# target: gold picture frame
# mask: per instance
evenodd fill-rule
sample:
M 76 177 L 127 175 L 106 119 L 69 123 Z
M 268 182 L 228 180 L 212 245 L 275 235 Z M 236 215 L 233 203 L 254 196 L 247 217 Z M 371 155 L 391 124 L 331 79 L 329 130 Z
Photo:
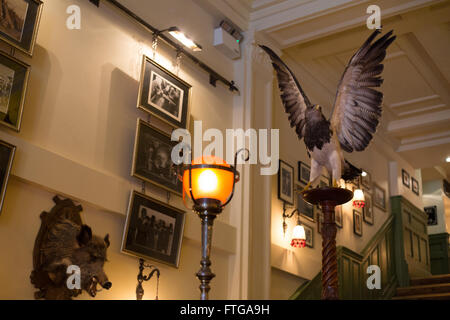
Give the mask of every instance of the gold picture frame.
M 16 146 L 15 146 L 4 141 L 0 140 L 0 215 L 2 211 L 8 183 L 16 150 Z

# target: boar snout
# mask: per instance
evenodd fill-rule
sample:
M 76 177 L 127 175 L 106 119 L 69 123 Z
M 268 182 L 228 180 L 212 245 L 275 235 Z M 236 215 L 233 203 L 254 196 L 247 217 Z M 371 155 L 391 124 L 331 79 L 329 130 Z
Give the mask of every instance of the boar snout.
M 108 281 L 109 282 L 104 283 L 102 286 L 104 289 L 108 290 L 112 287 L 112 283 Z

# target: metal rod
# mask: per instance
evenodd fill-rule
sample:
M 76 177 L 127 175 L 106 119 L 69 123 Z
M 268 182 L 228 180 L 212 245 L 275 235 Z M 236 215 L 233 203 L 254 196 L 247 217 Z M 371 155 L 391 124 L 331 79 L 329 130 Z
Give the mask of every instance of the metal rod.
M 173 48 L 183 53 L 183 54 L 208 73 L 209 73 L 210 77 L 223 83 L 228 87 L 231 92 L 235 91 L 239 94 L 240 93 L 239 89 L 235 86 L 234 81 L 229 81 L 193 55 L 187 51 L 180 45 L 173 41 L 154 27 L 149 24 L 144 20 L 138 16 L 133 12 L 115 0 L 102 0 L 109 3 L 121 11 L 126 15 L 134 20 L 140 25 L 159 38 L 160 38 Z M 99 0 L 88 0 L 98 7 Z

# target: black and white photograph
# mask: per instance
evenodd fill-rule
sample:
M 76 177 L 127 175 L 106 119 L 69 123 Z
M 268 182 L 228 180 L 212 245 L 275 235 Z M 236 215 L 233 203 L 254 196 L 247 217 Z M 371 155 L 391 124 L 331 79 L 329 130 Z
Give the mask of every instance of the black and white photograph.
M 410 186 L 410 176 L 408 172 L 406 172 L 403 168 L 402 170 L 402 179 L 403 185 L 407 187 L 408 189 Z
M 294 168 L 285 162 L 279 159 L 278 183 L 278 198 L 283 201 L 289 204 L 294 205 Z
M 138 108 L 151 114 L 175 128 L 187 128 L 191 86 L 171 72 L 147 57 L 143 57 L 138 103 Z
M 362 236 L 362 230 L 363 226 L 362 225 L 362 221 L 361 212 L 357 211 L 358 210 L 353 210 L 353 229 L 355 234 L 359 236 Z
M 16 147 L 4 141 L 0 141 L 0 215 L 2 210 L 6 192 L 8 182 L 10 174 L 15 153 Z
M 306 185 L 309 181 L 310 177 L 310 170 L 311 172 L 310 166 L 300 161 L 298 161 L 298 181 Z
M 184 212 L 138 192 L 133 191 L 131 196 L 122 246 L 122 251 L 131 254 L 141 257 L 163 262 L 178 267 L 184 226 L 185 216 Z
M 302 226 L 304 227 L 305 233 L 305 239 L 306 237 L 305 243 L 307 247 L 313 248 L 314 244 L 313 233 L 313 229 L 310 227 L 304 224 Z
M 20 131 L 22 116 L 24 105 L 30 70 L 30 66 L 4 53 L 0 53 L 0 124 L 4 125 L 16 131 Z
M 415 193 L 416 195 L 420 195 L 419 184 L 418 180 L 417 180 L 413 177 L 411 177 L 411 188 L 414 194 Z
M 375 183 L 373 185 L 373 195 L 372 193 L 373 199 L 373 205 L 382 210 L 385 211 L 387 210 L 386 205 L 386 191 Z
M 429 207 L 425 207 L 424 210 L 427 215 L 428 219 L 427 221 L 427 225 L 431 226 L 432 225 L 436 225 L 438 224 L 437 211 L 437 206 L 427 206 Z
M 0 39 L 31 56 L 33 52 L 41 12 L 41 8 L 43 4 L 41 0 L 0 0 Z
M 342 205 L 340 205 L 335 207 L 335 222 L 337 226 L 337 227 L 342 228 L 343 226 L 343 212 Z
M 182 195 L 182 182 L 178 179 L 176 167 L 172 161 L 171 156 L 172 149 L 178 142 L 172 141 L 169 135 L 154 127 L 141 119 L 138 119 L 137 125 L 135 145 L 132 172 L 132 176 L 151 183 L 175 194 Z
M 364 194 L 365 200 L 365 204 L 363 208 L 363 218 L 364 222 L 369 223 L 367 224 L 373 225 L 374 223 L 374 218 L 372 197 L 369 193 L 365 191 Z
M 297 186 L 297 207 L 298 211 L 301 215 L 309 220 L 314 222 L 314 206 L 305 201 L 300 191 L 303 190 L 304 186 L 298 185 Z

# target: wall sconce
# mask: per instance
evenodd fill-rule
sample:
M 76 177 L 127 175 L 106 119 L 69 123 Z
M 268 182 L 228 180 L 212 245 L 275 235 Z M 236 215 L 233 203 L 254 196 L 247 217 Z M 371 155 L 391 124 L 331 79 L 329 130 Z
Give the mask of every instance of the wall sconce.
M 166 31 L 174 38 L 179 42 L 188 48 L 196 52 L 202 51 L 202 47 L 198 44 L 196 43 L 189 37 L 178 28 L 178 27 L 175 26 L 159 31 L 158 35 L 159 34 Z
M 191 164 L 183 167 L 183 200 L 186 193 L 193 202 L 193 209 L 201 219 L 202 237 L 202 250 L 201 267 L 196 275 L 200 281 L 201 300 L 208 300 L 208 294 L 210 290 L 209 282 L 216 276 L 210 270 L 211 263 L 210 258 L 213 222 L 216 217 L 231 200 L 234 193 L 235 185 L 240 179 L 240 174 L 236 169 L 237 161 L 237 157 L 240 152 L 246 151 L 247 155 L 243 161 L 248 161 L 249 157 L 249 149 L 242 149 L 236 152 L 234 159 L 234 166 L 231 166 L 221 159 L 214 156 L 204 156 L 197 159 L 193 160 Z
M 154 266 L 152 265 L 147 265 L 143 259 L 139 259 L 139 272 L 137 277 L 138 283 L 136 290 L 136 299 L 138 300 L 142 300 L 144 293 L 143 287 L 142 285 L 143 281 L 148 281 L 152 278 L 155 273 L 157 274 L 157 279 L 156 296 L 155 300 L 158 300 L 159 281 L 160 275 L 160 270 Z M 146 276 L 142 275 L 145 268 L 154 269 Z
M 359 208 L 363 208 L 365 205 L 365 199 L 363 191 L 360 189 L 355 189 L 354 191 L 353 202 L 353 206 Z
M 286 204 L 287 203 L 283 202 L 283 231 L 284 235 L 286 233 L 287 225 L 285 221 L 286 218 L 290 219 L 294 214 L 297 214 L 297 224 L 294 228 L 292 235 L 291 242 L 291 246 L 295 248 L 301 248 L 305 247 L 306 243 L 306 237 L 304 228 L 301 224 L 300 219 L 300 215 L 298 209 L 295 209 L 289 214 L 286 213 Z

